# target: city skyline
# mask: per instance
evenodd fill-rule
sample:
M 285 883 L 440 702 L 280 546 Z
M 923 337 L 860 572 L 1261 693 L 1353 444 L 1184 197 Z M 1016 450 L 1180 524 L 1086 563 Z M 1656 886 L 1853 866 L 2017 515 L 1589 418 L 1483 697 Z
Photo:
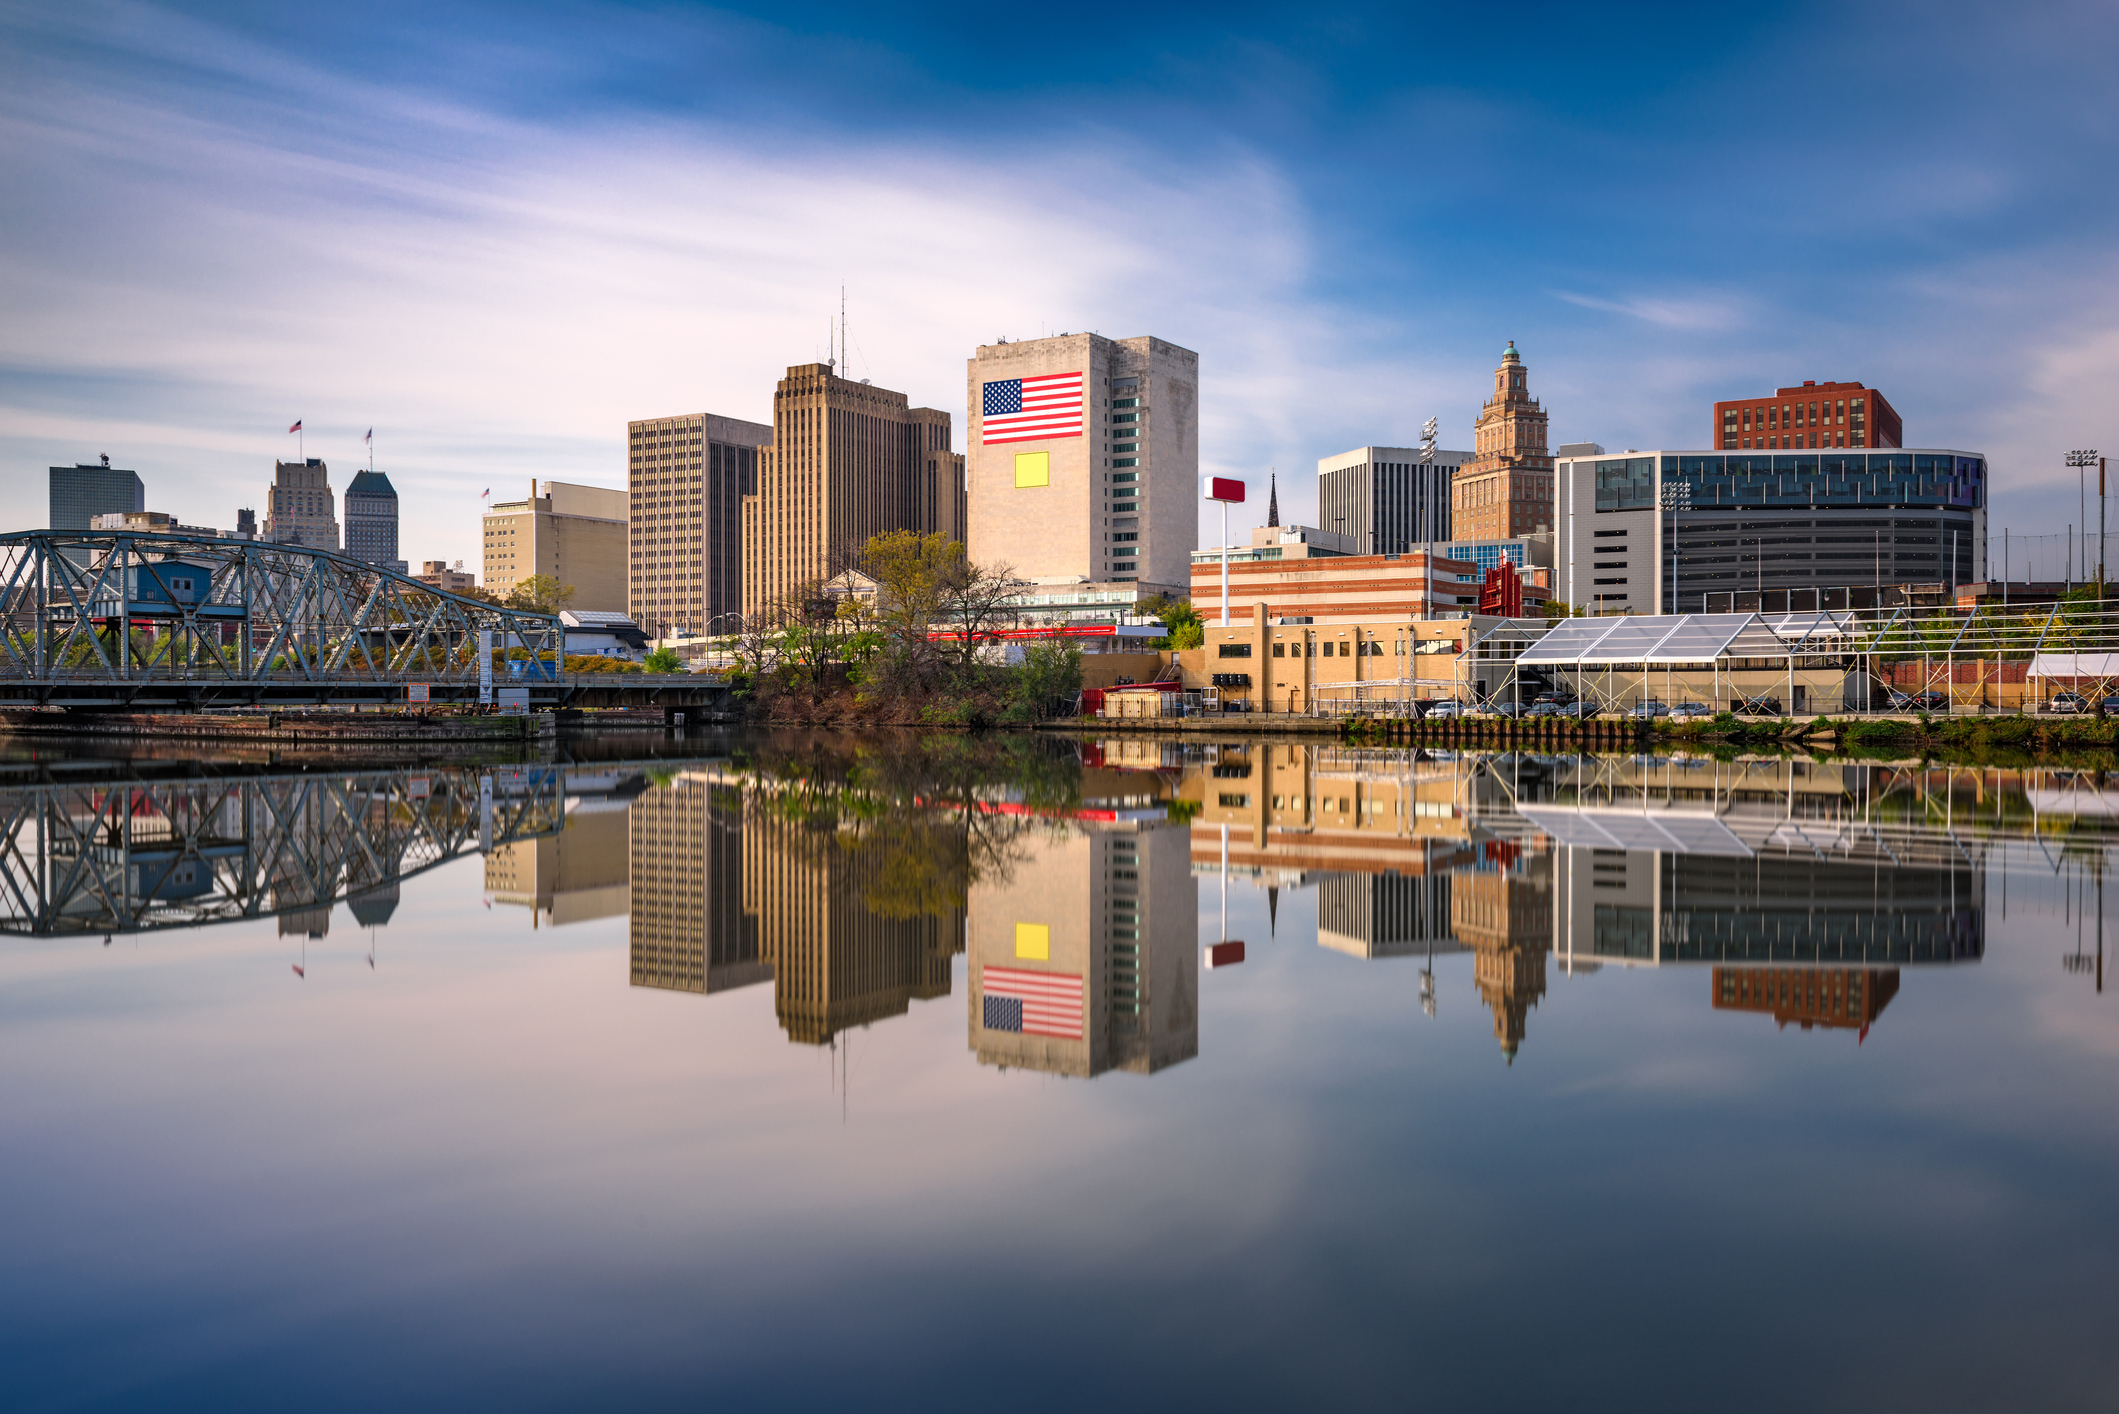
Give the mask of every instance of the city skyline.
M 1911 35 L 1882 7 L 1834 14 L 1835 47 L 1817 53 L 1797 10 L 1766 8 L 1680 38 L 1671 27 L 1548 16 L 1492 77 L 1473 21 L 1444 11 L 1345 15 L 1324 26 L 1233 14 L 1206 32 L 1150 16 L 1132 34 L 1128 61 L 1071 40 L 1030 71 L 995 77 L 990 35 L 916 16 L 532 13 L 490 23 L 401 11 L 247 23 L 151 7 L 10 17 L 9 178 L 28 216 L 3 239 L 11 274 L 0 456 L 27 470 L 112 456 L 149 479 L 157 507 L 215 525 L 255 497 L 257 469 L 302 416 L 323 460 L 349 466 L 376 425 L 378 466 L 434 529 L 403 544 L 402 557 L 476 560 L 476 495 L 509 475 L 622 485 L 624 423 L 672 407 L 766 420 L 770 370 L 822 355 L 842 284 L 848 292 L 847 372 L 949 410 L 967 351 L 996 337 L 1151 328 L 1201 354 L 1201 471 L 1281 480 L 1284 520 L 1314 522 L 1314 459 L 1350 445 L 1412 445 L 1431 414 L 1449 446 L 1466 442 L 1495 348 L 1511 338 L 1536 370 L 1555 442 L 1693 446 L 1714 402 L 1822 376 L 1886 388 L 1920 444 L 1982 448 L 1999 469 L 1995 523 L 2021 529 L 2076 520 L 2064 450 L 2116 443 L 2110 197 L 2075 189 L 2113 140 L 2092 122 L 2112 84 L 2088 64 L 2118 20 L 2097 12 L 2004 18 L 1967 7 Z M 1601 209 L 1610 219 L 1516 224 L 1502 236 L 1461 219 L 1467 202 L 1502 180 L 1549 210 Z M 1851 128 L 1864 158 L 1807 172 L 1798 197 L 1763 183 L 1767 160 Z M 1428 79 L 1377 66 L 1417 35 Z M 707 61 L 744 79 L 708 95 L 685 76 Z M 1768 81 L 1788 100 L 1769 109 L 1717 98 Z M 1835 213 L 1882 196 L 1891 219 L 1871 224 Z M 1901 61 L 1880 74 L 1866 60 L 1886 38 Z M 1354 199 L 1384 207 L 1379 219 L 1344 219 Z M 781 62 L 820 44 L 823 63 Z

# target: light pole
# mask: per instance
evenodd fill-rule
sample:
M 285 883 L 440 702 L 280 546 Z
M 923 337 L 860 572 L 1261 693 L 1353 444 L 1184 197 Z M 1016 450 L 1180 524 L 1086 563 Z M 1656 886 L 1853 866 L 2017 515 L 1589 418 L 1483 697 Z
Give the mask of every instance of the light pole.
M 2066 463 L 2078 469 L 2079 496 L 2086 496 L 2086 468 L 2096 464 L 2100 473 L 2100 539 L 2097 567 L 2098 598 L 2101 604 L 2104 596 L 2105 566 L 2105 493 L 2104 460 L 2095 449 L 2080 449 L 2067 452 Z M 2085 504 L 2083 522 L 2086 531 L 2086 508 Z M 2087 557 L 2085 556 L 2085 577 L 2087 577 Z

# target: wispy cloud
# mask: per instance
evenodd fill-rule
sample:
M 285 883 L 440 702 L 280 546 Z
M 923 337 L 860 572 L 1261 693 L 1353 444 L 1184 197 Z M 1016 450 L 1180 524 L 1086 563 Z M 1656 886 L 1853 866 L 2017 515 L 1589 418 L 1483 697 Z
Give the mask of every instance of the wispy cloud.
M 1745 322 L 1741 301 L 1734 298 L 1674 298 L 1642 297 L 1607 299 L 1561 290 L 1553 290 L 1554 297 L 1579 307 L 1622 315 L 1642 322 L 1668 329 L 1724 331 L 1736 329 Z

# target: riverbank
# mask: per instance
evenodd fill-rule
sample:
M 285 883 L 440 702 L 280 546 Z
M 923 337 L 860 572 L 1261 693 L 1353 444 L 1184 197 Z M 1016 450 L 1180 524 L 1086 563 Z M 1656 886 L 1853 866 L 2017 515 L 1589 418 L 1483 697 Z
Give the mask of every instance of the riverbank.
M 1722 715 L 1703 722 L 1679 724 L 1666 718 L 1644 723 L 1625 718 L 1511 720 L 1503 718 L 1428 720 L 1359 717 L 1323 718 L 1261 714 L 1225 714 L 1207 717 L 1062 719 L 1041 724 L 1045 730 L 1090 736 L 1159 735 L 1186 738 L 1245 737 L 1344 741 L 1354 744 L 1578 750 L 1632 750 L 1646 744 L 1717 746 L 1800 746 L 1812 749 L 1879 749 L 1902 755 L 1939 751 L 2006 751 L 2034 757 L 2119 750 L 2119 720 L 2011 715 L 1943 717 L 1899 716 L 1750 719 Z

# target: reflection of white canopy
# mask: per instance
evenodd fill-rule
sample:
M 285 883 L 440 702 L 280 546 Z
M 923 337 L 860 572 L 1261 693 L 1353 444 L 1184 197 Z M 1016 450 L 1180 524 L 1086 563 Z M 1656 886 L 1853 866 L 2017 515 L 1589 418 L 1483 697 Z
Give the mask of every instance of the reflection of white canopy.
M 2028 802 L 2038 813 L 2074 816 L 2110 817 L 2119 816 L 2119 795 L 2078 785 L 2069 788 L 2057 789 L 2030 787 L 2025 792 Z
M 1519 813 L 1563 845 L 1750 858 L 1754 852 L 1719 818 L 1710 814 L 1652 810 L 1583 810 L 1547 805 L 1523 805 Z
M 1703 663 L 1726 657 L 1785 657 L 1792 645 L 1752 613 L 1661 616 L 1623 616 L 1562 621 L 1518 658 L 1521 664 L 1582 665 L 1624 663 Z M 1797 615 L 1805 623 L 1796 632 L 1804 632 L 1809 620 L 1827 616 Z
M 2028 677 L 2102 677 L 2119 676 L 2119 653 L 2105 652 L 2073 653 L 2040 653 L 2035 654 L 2028 670 Z

